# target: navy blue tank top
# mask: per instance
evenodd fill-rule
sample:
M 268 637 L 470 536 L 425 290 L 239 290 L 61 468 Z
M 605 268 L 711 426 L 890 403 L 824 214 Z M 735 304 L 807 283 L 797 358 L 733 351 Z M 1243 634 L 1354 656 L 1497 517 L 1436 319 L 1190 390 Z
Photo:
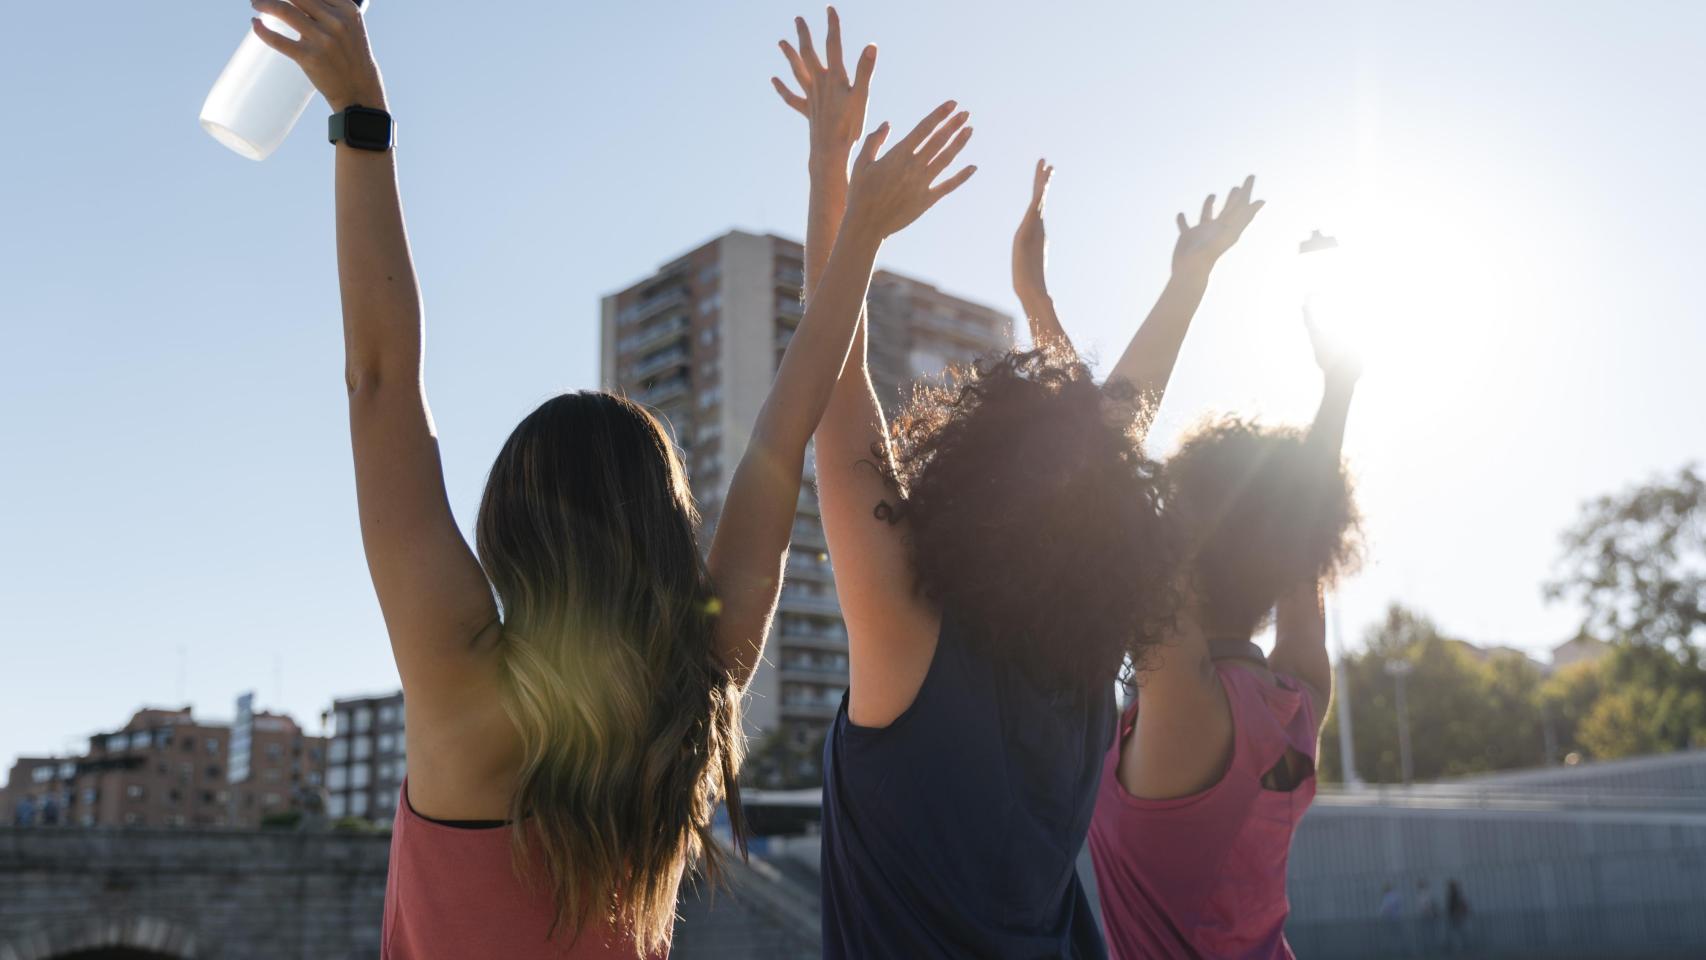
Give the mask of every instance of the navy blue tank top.
M 1102 937 L 1075 868 L 1091 819 L 1103 763 L 1117 720 L 1112 678 L 1098 689 L 1062 694 L 1052 692 L 1021 669 L 979 652 L 945 615 L 934 659 L 913 704 L 886 728 L 867 728 L 850 722 L 845 697 L 825 743 L 822 866 L 824 958 L 1105 958 Z

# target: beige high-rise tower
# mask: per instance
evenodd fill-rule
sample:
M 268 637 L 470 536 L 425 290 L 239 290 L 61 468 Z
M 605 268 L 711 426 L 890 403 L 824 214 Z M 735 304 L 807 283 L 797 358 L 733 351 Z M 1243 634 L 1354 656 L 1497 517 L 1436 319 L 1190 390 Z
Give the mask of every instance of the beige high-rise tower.
M 655 410 L 669 422 L 685 457 L 695 495 L 710 527 L 715 524 L 733 467 L 738 463 L 783 351 L 802 316 L 802 246 L 782 237 L 731 231 L 668 262 L 655 273 L 602 300 L 601 377 L 604 389 L 622 392 Z M 804 743 L 833 720 L 847 683 L 847 647 L 815 494 L 809 486 L 801 492 L 784 586 L 765 658 L 753 683 L 746 719 L 755 740 L 778 729 Z M 892 414 L 915 378 L 937 376 L 945 366 L 1012 345 L 1012 319 L 1004 313 L 945 293 L 921 281 L 880 270 L 873 279 L 868 300 L 871 329 L 868 357 L 873 381 L 885 409 Z

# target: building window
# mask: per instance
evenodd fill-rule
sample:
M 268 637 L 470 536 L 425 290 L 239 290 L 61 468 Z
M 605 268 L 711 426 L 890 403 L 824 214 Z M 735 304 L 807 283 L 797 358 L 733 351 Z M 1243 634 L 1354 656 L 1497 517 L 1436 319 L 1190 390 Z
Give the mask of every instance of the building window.
M 210 779 L 217 779 L 221 776 L 222 770 L 218 765 L 209 765 L 206 769 L 206 776 Z
M 205 738 L 204 744 L 206 753 L 210 755 L 219 755 L 221 752 L 220 741 L 216 738 Z
M 348 768 L 342 767 L 333 767 L 328 772 L 326 782 L 328 788 L 333 791 L 343 791 L 348 783 Z
M 282 771 L 275 767 L 262 770 L 262 780 L 265 782 L 274 783 L 282 781 Z
M 367 814 L 369 797 L 367 793 L 361 792 L 350 795 L 349 802 L 349 814 L 353 816 L 362 817 Z
M 280 794 L 269 792 L 263 796 L 263 807 L 268 808 L 272 808 L 278 806 L 281 801 Z
M 54 771 L 51 766 L 39 766 L 31 771 L 31 778 L 34 783 L 46 783 L 52 779 Z
M 283 758 L 283 750 L 282 745 L 276 743 L 267 745 L 265 753 L 268 760 L 277 762 Z
M 141 822 L 140 815 L 134 812 L 128 812 L 123 815 L 123 825 L 130 826 L 136 825 Z
M 349 746 L 349 741 L 342 739 L 337 739 L 332 742 L 329 752 L 329 761 L 334 764 L 345 762 L 348 758 Z
M 142 800 L 146 794 L 143 786 L 136 784 L 131 784 L 126 787 L 126 795 L 129 800 Z
M 319 786 L 322 784 L 323 778 L 319 771 L 310 771 L 308 775 L 308 784 L 315 786 Z
M 354 759 L 359 760 L 364 760 L 370 757 L 372 753 L 372 740 L 365 737 L 354 740 Z
M 361 789 L 368 787 L 371 779 L 372 768 L 366 764 L 356 764 L 350 768 L 350 784 L 352 788 Z
M 333 818 L 340 818 L 346 815 L 346 807 L 347 809 L 346 797 L 342 794 L 334 794 L 329 797 L 327 801 L 327 815 Z
M 393 726 L 397 723 L 398 717 L 398 710 L 396 706 L 392 704 L 388 704 L 380 707 L 378 711 L 378 722 L 381 727 L 386 727 Z
M 360 733 L 366 732 L 371 729 L 373 716 L 371 708 L 365 707 L 358 707 L 354 713 L 354 728 L 355 732 Z
M 212 805 L 215 801 L 215 797 L 213 791 L 203 791 L 201 797 L 201 801 L 203 805 Z
M 351 725 L 349 711 L 341 710 L 336 713 L 335 727 L 334 728 L 336 736 L 344 736 L 351 732 Z
M 195 745 L 194 738 L 186 737 L 180 741 L 180 748 L 185 752 L 193 752 Z
M 379 735 L 377 743 L 377 752 L 381 755 L 386 755 L 392 753 L 395 747 L 395 739 L 394 735 L 388 733 Z

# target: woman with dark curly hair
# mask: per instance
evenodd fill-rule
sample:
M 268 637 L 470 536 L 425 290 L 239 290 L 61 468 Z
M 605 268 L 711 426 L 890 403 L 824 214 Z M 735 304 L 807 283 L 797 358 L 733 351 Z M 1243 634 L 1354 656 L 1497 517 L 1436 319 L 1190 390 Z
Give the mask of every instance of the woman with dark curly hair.
M 1167 464 L 1166 518 L 1183 553 L 1180 582 L 1183 603 L 1166 644 L 1145 667 L 1138 696 L 1120 725 L 1120 740 L 1109 751 L 1089 837 L 1110 951 L 1113 957 L 1290 958 L 1284 937 L 1286 860 L 1293 831 L 1315 793 L 1314 761 L 1331 683 L 1319 589 L 1355 560 L 1358 518 L 1339 450 L 1358 370 L 1354 360 L 1336 350 L 1310 325 L 1326 388 L 1316 420 L 1307 433 L 1230 417 L 1209 421 L 1190 435 Z M 1276 642 L 1270 657 L 1251 641 L 1277 607 Z
M 1128 651 L 1145 644 L 1169 612 L 1173 569 L 1163 535 L 1159 470 L 1142 454 L 1140 411 L 1157 401 L 1212 266 L 1253 214 L 1253 204 L 1239 202 L 1184 232 L 1175 276 L 1116 375 L 1126 380 L 1114 404 L 1071 353 L 1040 285 L 1015 277 L 1039 348 L 985 361 L 948 387 L 920 392 L 890 434 L 867 374 L 863 322 L 815 437 L 820 503 L 848 635 L 850 687 L 826 740 L 822 867 L 825 957 L 1103 957 L 1106 949 L 1075 870 L 1116 719 L 1115 682 Z M 842 63 L 839 24 L 831 12 L 826 57 L 821 61 L 801 20 L 799 49 L 783 44 L 799 93 L 774 80 L 784 100 L 811 121 L 811 189 L 805 257 L 808 304 L 842 211 L 848 147 L 863 121 L 872 52 L 868 47 L 851 82 Z M 1044 170 L 1039 167 L 1032 207 L 1014 243 L 1039 252 Z

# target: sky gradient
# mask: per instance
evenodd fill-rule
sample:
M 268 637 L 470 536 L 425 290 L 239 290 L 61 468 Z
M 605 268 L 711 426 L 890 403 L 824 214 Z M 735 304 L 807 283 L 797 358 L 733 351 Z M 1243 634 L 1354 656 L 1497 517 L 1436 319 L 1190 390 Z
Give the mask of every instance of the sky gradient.
M 1697 180 L 1706 134 L 1695 120 L 1706 75 L 1706 6 L 1686 2 L 1328 3 L 1283 10 L 1269 4 L 845 3 L 847 47 L 880 43 L 870 120 L 906 127 L 949 96 L 972 110 L 974 180 L 883 249 L 882 264 L 1012 312 L 1007 247 L 1040 154 L 1058 166 L 1049 209 L 1051 285 L 1067 330 L 1107 369 L 1165 281 L 1175 213 L 1255 172 L 1267 208 L 1219 269 L 1182 357 L 1155 441 L 1161 453 L 1202 413 L 1231 410 L 1277 422 L 1307 420 L 1319 389 L 1298 318 L 1297 241 L 1322 226 L 1362 257 L 1361 310 L 1371 360 L 1346 441 L 1368 521 L 1369 565 L 1342 590 L 1345 627 L 1355 637 L 1393 600 L 1416 606 L 1457 636 L 1541 652 L 1574 630 L 1576 611 L 1544 605 L 1540 589 L 1580 501 L 1706 456 L 1698 377 L 1706 336 L 1698 294 L 1706 195 Z M 247 4 L 201 2 L 144 7 L 16 5 L 0 28 L 0 81 L 11 94 L 0 190 L 0 756 L 79 749 L 88 733 L 120 726 L 138 705 L 192 702 L 204 716 L 229 717 L 243 689 L 315 727 L 332 697 L 394 688 L 397 680 L 360 551 L 345 418 L 324 105 L 317 99 L 290 140 L 262 165 L 231 155 L 197 128 L 197 108 L 247 26 Z M 492 456 L 517 419 L 556 390 L 597 386 L 597 298 L 729 227 L 800 235 L 805 203 L 805 124 L 768 89 L 795 12 L 821 23 L 821 9 L 790 4 L 519 4 L 498 8 L 432 0 L 374 0 L 371 28 L 398 122 L 402 187 L 428 312 L 428 383 L 454 507 L 466 529 Z

